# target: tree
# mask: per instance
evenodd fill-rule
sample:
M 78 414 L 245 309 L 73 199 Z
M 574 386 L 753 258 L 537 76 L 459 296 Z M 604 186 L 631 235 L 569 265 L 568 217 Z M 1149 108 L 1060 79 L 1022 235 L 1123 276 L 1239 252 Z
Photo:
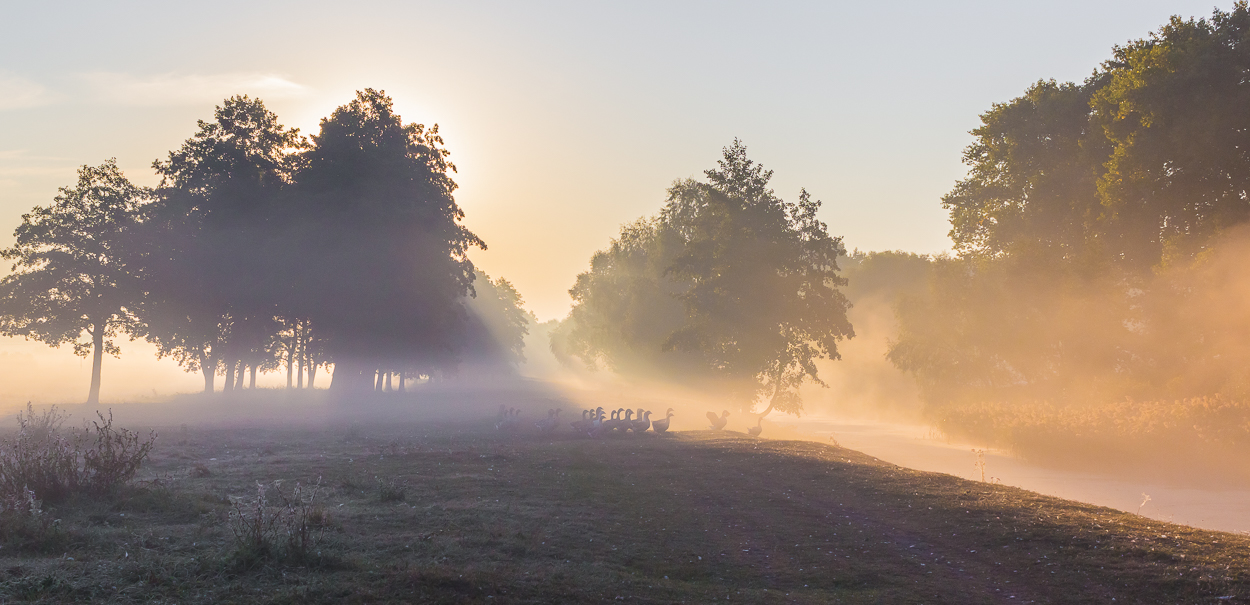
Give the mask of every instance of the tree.
M 960 257 L 938 261 L 928 291 L 904 301 L 899 308 L 900 334 L 888 355 L 897 367 L 915 373 L 930 403 L 989 400 L 1031 402 L 1050 400 L 1104 399 L 1178 392 L 1175 368 L 1222 365 L 1200 353 L 1220 330 L 1182 340 L 1174 309 L 1187 308 L 1206 288 L 1192 287 L 1181 275 L 1200 268 L 1222 237 L 1250 221 L 1250 122 L 1244 109 L 1250 100 L 1250 10 L 1242 0 L 1229 12 L 1216 10 L 1210 19 L 1174 19 L 1149 37 L 1116 48 L 1111 59 L 1081 85 L 1038 82 L 1020 97 L 986 111 L 964 158 L 971 170 L 942 201 L 951 214 L 953 240 Z
M 1114 57 L 1104 65 L 1108 76 L 1090 101 L 1098 127 L 1112 146 L 1097 187 L 1104 209 L 1104 237 L 1117 259 L 1138 270 L 1194 259 L 1214 236 L 1250 218 L 1250 115 L 1244 110 L 1250 102 L 1250 84 L 1245 75 L 1250 69 L 1250 8 L 1241 0 L 1228 12 L 1215 10 L 1211 19 L 1186 20 L 1176 17 L 1152 36 L 1115 49 Z
M 762 416 L 776 410 L 797 414 L 803 409 L 797 388 L 807 380 L 823 385 L 814 362 L 820 358 L 839 359 L 837 341 L 855 336 L 846 314 L 850 304 L 838 287 L 847 283 L 839 274 L 838 258 L 846 254 L 840 237 L 830 237 L 826 225 L 815 216 L 821 204 L 801 190 L 797 204 L 784 202 L 767 186 L 772 174 L 746 157 L 746 148 L 737 140 L 725 150 L 717 169 L 704 171 L 709 183 L 686 181 L 673 188 L 662 216 L 674 224 L 682 225 L 686 238 L 685 251 L 676 258 L 668 271 L 692 285 L 677 297 L 685 305 L 685 321 L 665 342 L 667 348 L 700 351 L 715 370 L 725 376 L 737 393 L 744 409 L 750 410 L 761 396 L 768 402 Z
M 501 277 L 493 280 L 485 272 L 477 271 L 477 277 L 474 282 L 474 296 L 463 301 L 469 313 L 470 318 L 458 349 L 461 356 L 481 364 L 500 366 L 512 368 L 524 362 L 524 339 L 529 333 L 528 326 L 537 319 L 523 308 L 524 302 L 520 294 L 509 281 Z
M 717 169 L 705 171 L 708 182 L 678 181 L 669 190 L 666 205 L 657 217 L 627 225 L 609 248 L 594 255 L 589 272 L 581 274 L 570 293 L 576 302 L 563 326 L 553 332 L 552 351 L 575 356 L 592 365 L 604 362 L 621 372 L 648 373 L 656 368 L 694 368 L 673 373 L 713 379 L 748 411 L 762 398 L 768 402 L 763 415 L 775 409 L 798 414 L 803 406 L 797 388 L 807 380 L 822 384 L 814 361 L 821 358 L 838 359 L 837 341 L 854 336 L 846 314 L 850 304 L 838 288 L 847 282 L 838 274 L 837 258 L 845 254 L 840 238 L 829 237 L 826 225 L 815 217 L 821 204 L 802 191 L 796 204 L 782 201 L 767 186 L 772 174 L 747 158 L 745 147 L 738 141 L 726 149 Z
M 0 334 L 32 338 L 54 347 L 71 342 L 76 355 L 92 357 L 92 375 L 87 404 L 98 404 L 103 353 L 121 354 L 113 339 L 132 324 L 131 312 L 143 298 L 136 262 L 134 238 L 142 206 L 150 200 L 150 192 L 127 181 L 113 158 L 97 167 L 81 166 L 76 187 L 61 187 L 51 206 L 37 207 L 22 217 L 22 223 L 15 229 L 16 244 L 0 253 L 3 258 L 14 261 L 13 273 L 0 280 Z
M 964 161 L 971 169 L 941 201 L 950 214 L 951 237 L 959 254 L 998 256 L 1016 253 L 1039 255 L 1058 262 L 1073 262 L 1086 257 L 1101 208 L 1097 185 L 1109 148 L 1099 129 L 1092 125 L 1091 97 L 1105 77 L 1095 77 L 1081 85 L 1042 80 L 1028 89 L 1023 96 L 1006 103 L 998 103 L 981 116 L 982 126 L 972 131 L 975 141 L 964 151 Z
M 449 173 L 454 170 L 436 125 L 404 124 L 385 93 L 368 88 L 324 120 L 297 176 L 297 191 L 301 212 L 285 225 L 283 239 L 294 253 L 282 257 L 284 275 L 293 286 L 289 297 L 294 315 L 310 319 L 324 340 L 327 354 L 336 363 L 332 388 L 362 389 L 379 368 L 411 364 L 426 365 L 453 357 L 455 340 L 467 317 L 459 299 L 473 292 L 474 269 L 466 254 L 470 247 L 486 245 L 460 223 L 464 215 L 452 197 L 456 186 Z
M 621 374 L 656 375 L 670 381 L 690 381 L 705 378 L 708 374 L 702 355 L 696 352 L 663 350 L 664 341 L 684 322 L 684 309 L 676 296 L 689 288 L 689 284 L 666 271 L 686 244 L 677 227 L 657 216 L 625 225 L 607 249 L 594 253 L 590 263 L 590 270 L 579 275 L 569 292 L 574 304 L 568 316 L 553 333 L 552 347 L 559 359 L 568 360 L 575 357 L 592 370 L 605 366 Z
M 307 146 L 297 129 L 284 127 L 260 100 L 235 95 L 216 108 L 213 121 L 199 121 L 199 131 L 153 167 L 162 177 L 159 202 L 151 207 L 145 238 L 151 248 L 147 273 L 150 295 L 140 313 L 143 334 L 158 347 L 159 355 L 170 355 L 188 370 L 204 373 L 206 393 L 213 391 L 213 377 L 219 370 L 225 374 L 225 392 L 233 389 L 246 358 L 253 367 L 265 363 L 268 343 L 281 329 L 275 317 L 282 312 L 283 284 L 290 282 L 273 259 L 287 253 L 284 241 L 275 237 L 278 221 L 294 203 L 286 194 L 301 158 L 298 152 Z

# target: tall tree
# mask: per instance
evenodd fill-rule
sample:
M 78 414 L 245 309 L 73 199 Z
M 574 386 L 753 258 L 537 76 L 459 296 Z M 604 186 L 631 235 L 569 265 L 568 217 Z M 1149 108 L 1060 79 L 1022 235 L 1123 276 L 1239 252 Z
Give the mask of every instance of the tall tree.
M 284 242 L 275 237 L 275 223 L 291 205 L 284 193 L 291 183 L 306 143 L 295 128 L 285 128 L 260 100 L 235 95 L 216 108 L 213 121 L 199 121 L 199 131 L 154 167 L 162 178 L 159 202 L 152 207 L 147 238 L 153 249 L 149 271 L 151 295 L 141 313 L 146 338 L 156 344 L 161 354 L 174 357 L 189 371 L 203 371 L 206 391 L 212 392 L 214 374 L 221 370 L 226 374 L 225 391 L 233 388 L 239 360 L 264 354 L 267 342 L 281 329 L 274 317 L 282 313 L 282 284 L 289 283 L 272 261 L 276 254 L 286 253 Z
M 1081 85 L 1042 80 L 1029 88 L 1022 96 L 1006 103 L 998 103 L 981 116 L 982 126 L 972 131 L 975 141 L 964 151 L 964 162 L 970 167 L 969 175 L 941 200 L 950 213 L 951 237 L 959 254 L 997 257 L 1015 253 L 1038 255 L 1060 263 L 1086 258 L 1096 224 L 1102 213 L 1097 186 L 1109 149 L 1100 129 L 1093 125 L 1090 99 L 1105 77 L 1095 77 Z
M 1118 259 L 1138 270 L 1195 259 L 1214 235 L 1250 219 L 1250 114 L 1245 109 L 1250 103 L 1250 30 L 1250 8 L 1241 0 L 1228 13 L 1216 9 L 1211 19 L 1186 20 L 1176 17 L 1148 38 L 1116 48 L 1112 59 L 1105 64 L 1107 79 L 1090 100 L 1098 126 L 1113 146 L 1098 186 L 1105 212 L 1105 240 Z
M 669 190 L 667 203 L 658 216 L 626 226 L 609 248 L 594 255 L 589 272 L 581 274 L 570 292 L 576 303 L 564 325 L 553 333 L 553 351 L 578 357 L 594 366 L 603 361 L 618 371 L 650 373 L 661 367 L 692 366 L 699 378 L 711 378 L 728 390 L 742 408 L 750 411 L 760 399 L 766 402 L 765 415 L 774 410 L 798 414 L 803 406 L 797 388 L 806 381 L 822 384 L 814 361 L 823 358 L 839 359 L 837 342 L 855 334 L 847 318 L 848 301 L 838 288 L 846 283 L 839 273 L 838 258 L 846 253 L 839 238 L 831 237 L 816 214 L 821 204 L 802 191 L 796 204 L 783 201 L 767 186 L 772 174 L 748 159 L 745 147 L 737 140 L 725 150 L 717 169 L 705 171 L 707 182 L 679 181 Z
M 621 374 L 656 375 L 670 381 L 697 380 L 708 377 L 707 368 L 701 353 L 686 351 L 663 351 L 664 342 L 684 321 L 684 307 L 675 297 L 690 287 L 687 281 L 667 271 L 673 261 L 684 250 L 685 240 L 680 228 L 658 217 L 639 220 L 622 227 L 620 234 L 606 249 L 595 253 L 590 260 L 590 270 L 579 275 L 569 292 L 574 304 L 568 316 L 554 333 L 552 345 L 561 359 L 577 358 L 593 370 L 603 365 Z
M 15 230 L 16 244 L 0 253 L 0 257 L 13 261 L 12 273 L 0 281 L 0 334 L 32 338 L 54 347 L 71 342 L 76 355 L 92 357 L 92 374 L 87 404 L 99 403 L 103 353 L 120 354 L 112 338 L 132 324 L 131 312 L 143 296 L 135 260 L 135 234 L 141 207 L 150 200 L 150 192 L 127 181 L 114 160 L 109 160 L 97 167 L 81 166 L 75 187 L 62 187 L 51 206 L 34 208 Z
M 1020 97 L 986 111 L 964 158 L 971 170 L 942 201 L 951 214 L 953 238 L 961 258 L 938 261 L 929 289 L 899 306 L 900 334 L 889 355 L 898 367 L 914 372 L 932 403 L 985 399 L 1022 401 L 1100 399 L 1156 394 L 1171 389 L 1172 368 L 1195 366 L 1177 355 L 1207 348 L 1205 335 L 1182 344 L 1173 328 L 1170 309 L 1186 307 L 1185 298 L 1201 294 L 1176 276 L 1200 265 L 1223 235 L 1250 221 L 1250 118 L 1244 109 L 1250 101 L 1250 8 L 1241 0 L 1228 12 L 1216 10 L 1210 19 L 1175 19 L 1146 38 L 1115 48 L 1111 59 L 1081 85 L 1038 82 Z M 1171 333 L 1166 345 L 1152 334 Z
M 367 88 L 324 120 L 305 157 L 306 164 L 297 176 L 301 213 L 287 224 L 286 237 L 294 254 L 283 257 L 284 271 L 296 286 L 291 292 L 297 315 L 311 319 L 335 364 L 333 388 L 361 388 L 377 368 L 401 362 L 414 363 L 453 355 L 454 338 L 466 319 L 460 298 L 471 293 L 475 270 L 466 253 L 470 247 L 486 245 L 460 223 L 464 215 L 452 196 L 456 186 L 450 174 L 454 170 L 436 125 L 404 124 L 386 93 Z
M 524 302 L 520 294 L 509 281 L 501 277 L 493 280 L 480 269 L 474 282 L 474 296 L 463 300 L 469 316 L 465 331 L 457 347 L 460 358 L 473 362 L 480 366 L 512 369 L 525 361 L 524 350 L 524 339 L 529 333 L 529 325 L 536 322 L 534 316 L 523 308 Z
M 846 254 L 840 237 L 830 237 L 826 225 L 815 216 L 821 204 L 802 190 L 796 203 L 786 203 L 767 187 L 772 174 L 748 158 L 745 146 L 735 139 L 715 169 L 705 171 L 708 184 L 687 182 L 675 187 L 662 216 L 684 218 L 677 222 L 689 226 L 686 248 L 668 270 L 691 283 L 691 288 L 678 296 L 686 310 L 686 321 L 668 339 L 666 347 L 697 350 L 738 389 L 743 408 L 750 410 L 761 397 L 768 401 L 763 416 L 774 410 L 797 414 L 803 407 L 797 388 L 807 380 L 823 385 L 814 361 L 822 358 L 839 359 L 837 341 L 855 336 L 847 317 L 849 303 L 838 287 L 847 283 L 839 274 L 838 258 Z

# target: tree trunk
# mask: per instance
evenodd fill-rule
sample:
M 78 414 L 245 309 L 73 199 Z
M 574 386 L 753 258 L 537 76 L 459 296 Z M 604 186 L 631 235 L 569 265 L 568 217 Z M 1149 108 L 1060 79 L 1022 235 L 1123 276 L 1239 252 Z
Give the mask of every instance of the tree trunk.
M 310 390 L 314 388 L 314 383 L 317 371 L 317 364 L 314 362 L 310 364 L 309 368 L 308 383 L 308 387 Z
M 398 386 L 397 391 L 401 393 L 406 392 L 405 383 L 405 374 L 402 370 L 398 374 Z
M 210 394 L 214 392 L 214 382 L 216 365 L 215 360 L 210 357 L 207 358 L 202 352 L 197 353 L 202 374 L 203 374 L 205 387 L 203 392 Z
M 393 392 L 392 385 L 392 373 L 388 370 L 386 373 L 385 383 L 384 390 L 386 392 Z
M 376 373 L 376 381 L 374 387 L 374 392 L 381 392 L 383 385 L 383 380 L 384 370 L 378 369 Z
M 306 365 L 306 353 L 307 347 L 304 341 L 304 334 L 305 330 L 302 320 L 296 323 L 295 355 L 297 370 L 297 389 L 304 389 L 304 373 Z
M 231 392 L 234 387 L 235 377 L 236 361 L 227 354 L 225 361 L 225 374 L 223 384 L 223 394 Z
M 761 419 L 769 414 L 774 408 L 776 400 L 781 391 L 781 380 L 782 372 L 779 371 L 777 376 L 775 378 L 775 386 L 773 395 L 771 396 L 769 405 L 764 412 L 760 414 L 759 418 Z
M 253 363 L 249 370 L 249 384 L 248 388 L 254 390 L 256 386 L 257 367 Z
M 102 322 L 98 322 L 93 325 L 92 337 L 93 351 L 92 374 L 88 398 L 86 403 L 89 405 L 97 405 L 99 402 L 99 395 L 101 383 L 101 377 L 104 331 Z
M 235 376 L 236 381 L 235 386 L 235 390 L 242 390 L 244 384 L 245 370 L 247 366 L 246 362 L 242 361 L 239 361 L 237 370 Z
M 286 389 L 291 391 L 293 384 L 294 356 L 294 350 L 293 348 L 295 339 L 293 338 L 287 342 L 287 374 Z

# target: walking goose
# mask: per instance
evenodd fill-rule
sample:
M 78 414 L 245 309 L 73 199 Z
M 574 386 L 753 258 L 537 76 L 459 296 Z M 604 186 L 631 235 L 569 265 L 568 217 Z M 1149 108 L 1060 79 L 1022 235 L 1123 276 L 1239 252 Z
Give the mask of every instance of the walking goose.
M 651 427 L 654 432 L 662 434 L 666 432 L 670 426 L 671 418 L 673 415 L 673 408 L 669 408 L 666 413 L 666 417 L 662 419 L 658 419 L 651 422 Z
M 633 421 L 632 430 L 636 433 L 643 433 L 650 427 L 651 423 L 650 419 L 651 411 L 647 411 L 644 413 L 640 408 L 639 413 L 639 418 Z
M 595 411 L 587 409 L 582 411 L 582 420 L 572 422 L 571 425 L 576 431 L 589 431 L 593 426 L 594 418 L 589 416 Z

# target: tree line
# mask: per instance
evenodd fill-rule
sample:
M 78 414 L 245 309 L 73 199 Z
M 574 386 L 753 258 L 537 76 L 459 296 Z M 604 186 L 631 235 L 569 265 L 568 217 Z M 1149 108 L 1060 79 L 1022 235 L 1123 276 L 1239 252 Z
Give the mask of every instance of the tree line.
M 93 357 L 89 403 L 98 402 L 103 354 L 118 354 L 117 337 L 144 338 L 187 371 L 202 373 L 206 393 L 222 375 L 224 393 L 255 383 L 256 373 L 286 369 L 288 387 L 313 386 L 319 368 L 333 364 L 332 390 L 389 389 L 392 374 L 409 377 L 454 372 L 459 362 L 472 358 L 501 366 L 519 362 L 530 316 L 510 282 L 485 276 L 467 259 L 468 250 L 486 244 L 461 224 L 464 214 L 454 200 L 454 166 L 437 127 L 403 122 L 386 93 L 368 88 L 320 122 L 319 132 L 309 138 L 281 124 L 260 100 L 238 95 L 227 100 L 177 149 L 152 164 L 161 181 L 155 189 L 136 186 L 122 174 L 115 160 L 79 168 L 77 184 L 61 188 L 51 205 L 34 208 L 15 230 L 15 244 L 0 255 L 13 262 L 12 273 L 0 281 L 0 334 L 32 338 L 54 346 L 71 343 L 76 354 Z
M 904 298 L 899 307 L 900 335 L 891 344 L 889 360 L 917 378 L 929 402 L 937 406 L 970 401 L 1045 402 L 1198 397 L 1219 393 L 1250 398 L 1249 351 L 1241 285 L 1247 224 L 1250 220 L 1250 74 L 1250 11 L 1243 0 L 1227 12 L 1216 10 L 1209 19 L 1174 19 L 1148 37 L 1115 48 L 1110 58 L 1082 83 L 1037 82 L 1021 96 L 985 111 L 964 156 L 969 172 L 941 202 L 950 213 L 955 256 L 935 259 L 925 292 Z

